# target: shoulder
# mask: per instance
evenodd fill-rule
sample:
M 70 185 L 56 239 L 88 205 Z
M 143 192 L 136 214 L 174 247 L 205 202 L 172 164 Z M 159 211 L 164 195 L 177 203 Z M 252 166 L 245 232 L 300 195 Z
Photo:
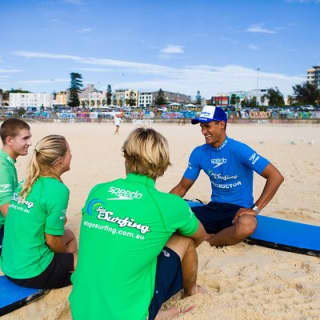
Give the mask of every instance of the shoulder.
M 161 192 L 157 190 L 156 191 L 156 197 L 159 203 L 162 207 L 165 207 L 169 209 L 167 210 L 175 210 L 175 211 L 180 208 L 188 208 L 188 206 L 185 200 L 184 200 L 179 196 L 171 193 Z
M 49 177 L 41 177 L 39 178 L 38 178 L 34 186 L 36 188 L 44 189 L 50 193 L 52 192 L 53 193 L 65 194 L 69 195 L 69 190 L 67 186 L 62 182 L 57 179 Z
M 247 145 L 247 144 L 237 140 L 230 138 L 228 138 L 228 146 L 231 150 L 236 151 L 241 151 L 252 150 L 252 148 Z
M 206 153 L 209 152 L 210 148 L 210 145 L 206 144 L 205 144 L 198 146 L 193 149 L 192 153 L 193 155 Z
M 109 190 L 111 188 L 116 185 L 119 186 L 125 180 L 123 179 L 117 179 L 112 181 L 100 183 L 96 185 L 90 190 L 90 194 L 94 194 L 98 193 L 102 191 L 105 192 L 105 190 Z

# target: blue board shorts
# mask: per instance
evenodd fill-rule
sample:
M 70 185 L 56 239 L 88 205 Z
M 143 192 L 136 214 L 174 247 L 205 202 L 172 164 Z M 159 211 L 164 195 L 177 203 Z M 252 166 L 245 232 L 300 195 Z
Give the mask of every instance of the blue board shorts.
M 159 255 L 157 261 L 157 266 L 155 284 L 154 295 L 149 306 L 149 320 L 153 320 L 156 316 L 160 309 L 162 304 L 166 301 L 173 296 L 183 288 L 182 271 L 180 258 L 177 253 L 167 247 L 165 247 Z
M 2 245 L 4 234 L 4 226 L 0 227 L 0 255 L 1 257 Z
M 204 227 L 207 233 L 211 234 L 215 234 L 224 229 L 228 227 L 232 226 L 232 221 L 237 211 L 242 207 L 234 204 L 211 202 L 206 205 L 194 207 L 191 208 L 195 215 L 200 220 Z

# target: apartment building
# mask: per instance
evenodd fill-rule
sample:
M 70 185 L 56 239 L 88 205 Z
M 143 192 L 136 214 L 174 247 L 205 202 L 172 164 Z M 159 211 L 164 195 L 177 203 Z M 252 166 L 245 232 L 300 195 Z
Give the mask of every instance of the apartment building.
M 320 87 L 320 66 L 313 66 L 313 67 L 307 70 L 307 82 L 316 85 L 319 89 Z
M 152 92 L 140 92 L 139 95 L 138 102 L 138 106 L 141 107 L 147 107 L 152 106 L 154 101 L 154 97 Z
M 9 105 L 17 108 L 21 107 L 25 108 L 30 106 L 37 107 L 51 107 L 53 99 L 52 100 L 52 95 L 47 93 L 9 93 Z

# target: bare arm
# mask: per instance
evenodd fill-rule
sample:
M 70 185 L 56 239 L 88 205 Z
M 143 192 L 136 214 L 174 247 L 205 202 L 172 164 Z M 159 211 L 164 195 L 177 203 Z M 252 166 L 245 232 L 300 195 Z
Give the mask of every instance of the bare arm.
M 171 193 L 175 194 L 183 198 L 184 196 L 191 187 L 193 185 L 194 181 L 183 177 L 181 180 L 170 192 Z
M 0 206 L 0 210 L 3 216 L 6 217 L 8 212 L 9 203 L 5 203 L 7 204 L 4 204 Z
M 277 191 L 279 187 L 284 180 L 284 178 L 276 167 L 275 167 L 270 162 L 260 175 L 267 179 L 263 190 L 259 198 L 256 202 L 255 205 L 261 210 L 269 203 Z
M 66 252 L 65 241 L 64 243 L 63 236 L 56 236 L 45 233 L 45 236 L 46 242 L 49 248 L 56 253 L 62 253 Z
M 192 238 L 194 240 L 195 244 L 196 247 L 200 245 L 202 241 L 203 241 L 209 238 L 209 233 L 208 235 L 204 228 L 201 222 L 199 220 L 199 225 L 197 231 L 191 236 L 189 237 Z

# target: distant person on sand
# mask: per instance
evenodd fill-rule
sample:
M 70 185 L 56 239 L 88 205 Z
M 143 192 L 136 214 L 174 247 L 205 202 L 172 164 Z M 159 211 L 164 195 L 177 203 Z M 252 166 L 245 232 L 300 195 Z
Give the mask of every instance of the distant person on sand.
M 76 271 L 72 277 L 73 288 L 70 298 L 73 319 L 84 320 L 106 319 L 110 320 L 129 319 L 141 320 L 152 319 L 170 319 L 179 312 L 174 308 L 157 313 L 164 302 L 183 288 L 185 297 L 197 293 L 199 289 L 196 285 L 198 261 L 195 247 L 207 236 L 202 225 L 196 218 L 186 203 L 178 196 L 158 191 L 155 187 L 156 179 L 163 175 L 170 163 L 167 141 L 162 135 L 152 129 L 137 128 L 129 136 L 123 146 L 127 177 L 96 185 L 90 192 L 82 211 L 83 215 L 80 232 L 79 259 Z
M 28 150 L 31 145 L 31 139 L 30 126 L 25 121 L 14 118 L 4 120 L 0 128 L 0 134 L 3 146 L 0 152 L 0 256 L 1 254 L 3 237 L 4 233 L 4 222 L 8 211 L 9 203 L 12 197 L 14 191 L 18 185 L 17 172 L 15 166 L 16 159 L 20 156 L 24 156 L 28 154 Z
M 115 134 L 119 134 L 119 130 L 122 119 L 121 120 L 121 115 L 119 114 L 114 114 L 114 120 L 115 130 L 114 134 L 117 135 Z
M 36 146 L 32 156 L 24 183 L 17 188 L 10 203 L 6 220 L 2 254 L 2 270 L 9 279 L 19 285 L 26 287 L 47 289 L 64 287 L 70 284 L 70 277 L 75 265 L 77 248 L 77 243 L 72 231 L 64 228 L 69 197 L 69 191 L 61 179 L 61 175 L 70 169 L 71 154 L 69 146 L 65 138 L 57 135 L 50 135 L 40 140 Z
M 183 197 L 197 179 L 201 169 L 207 174 L 211 182 L 212 191 L 211 202 L 204 206 L 196 207 L 192 209 L 207 231 L 211 236 L 208 240 L 212 246 L 233 245 L 245 239 L 255 231 L 257 223 L 256 216 L 271 200 L 284 179 L 277 168 L 247 145 L 231 138 L 226 135 L 227 115 L 221 108 L 212 106 L 204 106 L 199 118 L 192 119 L 192 124 L 200 123 L 201 130 L 206 143 L 197 147 L 192 151 L 187 168 L 181 181 L 170 192 Z M 264 189 L 256 202 L 253 201 L 253 175 L 254 171 L 266 179 Z

